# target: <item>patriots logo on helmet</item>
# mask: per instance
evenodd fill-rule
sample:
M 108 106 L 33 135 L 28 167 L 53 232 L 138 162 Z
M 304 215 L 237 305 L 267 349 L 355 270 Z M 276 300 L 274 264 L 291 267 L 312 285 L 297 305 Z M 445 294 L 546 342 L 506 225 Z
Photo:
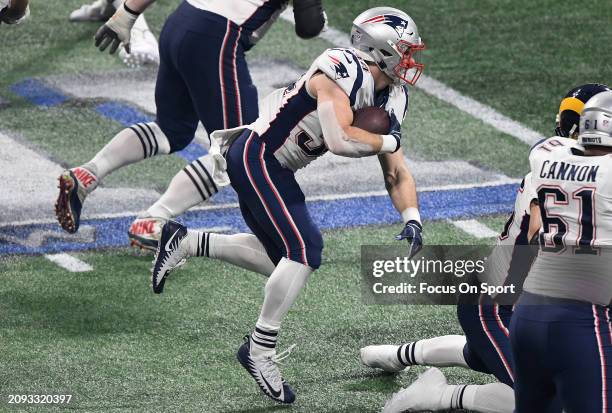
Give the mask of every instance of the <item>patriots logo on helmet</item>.
M 335 71 L 335 80 L 337 80 L 341 78 L 348 78 L 349 74 L 347 69 L 345 65 L 339 60 L 333 56 L 329 56 L 330 59 L 333 64 Z
M 408 21 L 396 15 L 385 14 L 372 17 L 362 22 L 362 24 L 371 23 L 382 23 L 387 25 L 393 28 L 397 33 L 399 37 L 402 37 L 407 29 Z M 414 32 L 410 33 L 407 34 L 411 36 Z

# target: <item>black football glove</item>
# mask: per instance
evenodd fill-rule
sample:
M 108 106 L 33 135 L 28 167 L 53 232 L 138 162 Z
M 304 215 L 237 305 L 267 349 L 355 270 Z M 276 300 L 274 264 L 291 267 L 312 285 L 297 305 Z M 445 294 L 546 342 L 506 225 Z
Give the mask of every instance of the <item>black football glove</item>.
M 99 28 L 94 37 L 95 41 L 95 45 L 100 51 L 104 51 L 110 46 L 109 53 L 113 55 L 122 42 L 128 55 L 130 52 L 130 32 L 139 14 L 127 8 L 125 4 L 118 8 L 114 15 L 103 25 Z
M 406 224 L 402 232 L 395 237 L 398 241 L 406 239 L 409 244 L 409 258 L 411 258 L 421 250 L 423 245 L 422 238 L 422 225 L 418 221 L 414 220 L 409 220 Z
M 395 151 L 393 152 L 395 152 L 400 149 L 401 143 L 401 125 L 397 118 L 393 112 L 391 112 L 389 116 L 390 122 L 390 129 L 389 134 L 393 136 L 394 136 L 397 141 L 397 147 Z

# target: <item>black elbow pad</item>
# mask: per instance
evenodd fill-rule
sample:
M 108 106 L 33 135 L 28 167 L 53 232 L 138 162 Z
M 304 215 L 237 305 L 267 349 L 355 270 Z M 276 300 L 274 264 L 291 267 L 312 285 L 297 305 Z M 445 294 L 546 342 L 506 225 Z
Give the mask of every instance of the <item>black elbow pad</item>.
M 294 9 L 295 29 L 297 35 L 301 38 L 308 39 L 317 36 L 325 26 L 326 20 L 321 0 L 294 0 L 293 5 Z

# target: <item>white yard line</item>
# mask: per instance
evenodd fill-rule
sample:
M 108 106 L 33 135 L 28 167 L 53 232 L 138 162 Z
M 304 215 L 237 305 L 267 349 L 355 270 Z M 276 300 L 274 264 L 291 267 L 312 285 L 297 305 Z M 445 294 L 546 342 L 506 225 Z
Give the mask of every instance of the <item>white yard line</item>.
M 70 272 L 85 272 L 92 271 L 93 267 L 77 258 L 66 253 L 60 253 L 58 254 L 44 254 L 45 258 Z
M 474 219 L 470 219 L 468 220 L 461 220 L 451 221 L 451 223 L 460 229 L 472 236 L 479 239 L 495 237 L 499 234 L 487 226 Z
M 545 136 L 510 118 L 498 112 L 490 106 L 481 103 L 447 86 L 441 82 L 423 74 L 415 86 L 428 94 L 454 106 L 460 110 L 465 112 L 491 126 L 499 131 L 516 138 L 529 145 L 533 145 L 540 140 L 545 138 Z
M 426 93 L 435 97 L 465 112 L 498 130 L 531 145 L 544 138 L 544 136 L 522 124 L 500 113 L 491 107 L 464 95 L 441 82 L 434 79 L 426 75 L 422 75 L 415 86 Z M 350 47 L 350 40 L 347 34 L 339 30 L 329 27 L 325 32 L 321 33 L 319 37 L 339 47 Z M 293 15 L 293 9 L 290 7 L 281 14 L 281 18 L 295 25 Z
M 522 180 L 509 178 L 480 183 L 462 184 L 454 184 L 425 187 L 419 187 L 417 192 L 426 192 L 456 190 L 477 188 L 490 187 L 509 184 L 519 184 Z M 309 197 L 305 197 L 308 202 L 317 201 L 332 201 L 336 200 L 365 198 L 376 196 L 385 196 L 389 193 L 385 190 L 375 191 L 353 193 L 321 195 Z M 99 214 L 95 214 L 85 217 L 85 219 L 107 219 L 120 218 L 139 215 L 142 211 L 126 211 L 114 213 Z M 41 219 L 39 220 L 29 220 L 7 223 L 0 223 L 0 228 L 18 226 L 48 224 L 56 223 L 56 219 Z M 217 204 L 198 206 L 190 209 L 189 211 L 196 211 L 219 210 L 239 208 L 239 203 L 227 203 L 225 204 Z

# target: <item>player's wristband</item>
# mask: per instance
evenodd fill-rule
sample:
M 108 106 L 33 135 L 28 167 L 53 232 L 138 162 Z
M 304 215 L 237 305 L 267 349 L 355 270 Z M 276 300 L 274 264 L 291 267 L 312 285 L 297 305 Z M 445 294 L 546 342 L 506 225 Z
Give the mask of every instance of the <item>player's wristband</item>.
M 396 136 L 392 135 L 381 135 L 381 137 L 383 141 L 379 154 L 389 153 L 393 153 L 397 151 L 399 149 L 400 145 L 400 141 Z
M 411 220 L 414 220 L 420 223 L 421 223 L 421 221 L 420 214 L 418 209 L 413 207 L 408 207 L 410 208 L 407 208 L 401 213 L 404 224 Z
M 125 11 L 135 16 L 139 16 L 141 13 L 142 12 L 138 12 L 132 9 L 127 6 L 127 2 L 126 0 L 123 4 L 123 7 Z

